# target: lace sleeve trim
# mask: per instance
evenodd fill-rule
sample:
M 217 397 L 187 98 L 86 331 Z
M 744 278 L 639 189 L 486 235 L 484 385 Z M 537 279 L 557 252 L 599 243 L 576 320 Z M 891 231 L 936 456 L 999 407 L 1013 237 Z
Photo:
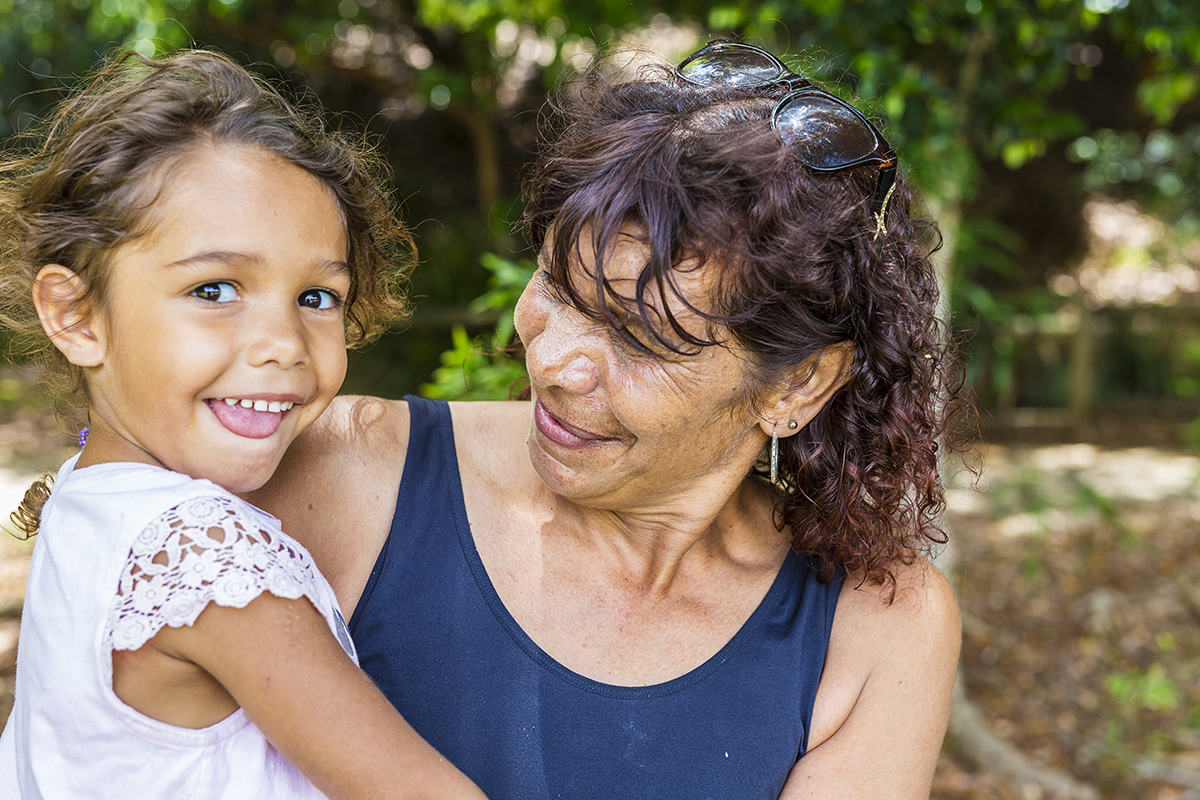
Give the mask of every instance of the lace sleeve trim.
M 264 592 L 292 600 L 306 595 L 320 610 L 318 573 L 310 557 L 291 540 L 263 527 L 243 504 L 233 498 L 216 496 L 188 499 L 154 519 L 134 541 L 120 578 L 118 592 L 110 611 L 107 629 L 113 650 L 136 650 L 165 627 L 191 626 L 209 603 L 240 609 Z

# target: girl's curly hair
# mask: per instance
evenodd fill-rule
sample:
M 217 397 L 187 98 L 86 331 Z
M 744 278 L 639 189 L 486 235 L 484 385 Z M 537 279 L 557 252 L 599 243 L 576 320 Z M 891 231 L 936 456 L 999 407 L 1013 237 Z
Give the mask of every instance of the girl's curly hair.
M 188 50 L 155 60 L 127 51 L 110 58 L 39 127 L 24 136 L 34 144 L 23 156 L 0 162 L 0 316 L 40 365 L 42 377 L 60 402 L 77 406 L 86 400 L 79 370 L 72 367 L 43 334 L 30 297 L 31 282 L 42 267 L 53 262 L 70 268 L 85 281 L 84 309 L 102 303 L 107 269 L 113 250 L 150 232 L 153 203 L 168 179 L 166 168 L 195 147 L 216 144 L 256 146 L 313 174 L 333 191 L 348 231 L 351 290 L 346 304 L 347 342 L 354 346 L 377 336 L 390 320 L 408 313 L 403 287 L 414 256 L 413 239 L 394 214 L 386 193 L 388 169 L 366 141 L 328 127 L 319 108 L 285 98 L 279 90 L 226 57 L 212 51 Z
M 410 232 L 396 217 L 387 196 L 388 169 L 366 139 L 329 128 L 316 104 L 289 99 L 265 80 L 216 52 L 186 49 L 157 60 L 126 51 L 109 58 L 42 122 L 25 135 L 26 149 L 0 160 L 0 320 L 10 331 L 10 346 L 17 355 L 33 358 L 61 413 L 79 412 L 88 402 L 81 369 L 70 364 L 43 332 L 32 301 L 31 288 L 37 274 L 47 263 L 65 266 L 82 278 L 83 292 L 78 301 L 85 314 L 102 306 L 112 254 L 120 247 L 152 232 L 154 200 L 168 187 L 171 167 L 195 148 L 216 145 L 257 147 L 309 172 L 332 190 L 346 226 L 351 287 L 345 306 L 347 344 L 352 346 L 368 341 L 408 311 L 404 289 L 416 252 Z
M 526 184 L 526 226 L 554 282 L 577 308 L 612 326 L 635 347 L 650 348 L 625 332 L 610 310 L 615 303 L 640 316 L 660 347 L 677 351 L 717 345 L 731 347 L 744 357 L 749 380 L 744 399 L 757 411 L 769 392 L 789 388 L 824 349 L 848 341 L 855 351 L 848 381 L 802 431 L 778 442 L 782 495 L 776 510 L 777 525 L 791 531 L 794 549 L 822 557 L 824 580 L 839 567 L 875 583 L 895 585 L 894 564 L 907 563 L 946 539 L 939 522 L 945 504 L 937 453 L 949 403 L 960 394 L 961 380 L 937 311 L 938 287 L 930 256 L 941 243 L 934 223 L 910 217 L 912 195 L 901 175 L 886 211 L 886 231 L 878 236 L 871 208 L 878 172 L 868 167 L 829 173 L 806 169 L 768 124 L 781 89 L 699 88 L 679 79 L 669 67 L 647 67 L 628 79 L 594 67 L 575 82 L 562 86 L 552 103 L 544 147 Z M 670 313 L 645 302 L 647 288 L 681 296 L 674 277 L 685 262 L 716 273 L 715 289 L 706 309 L 687 306 L 710 322 L 708 336 L 691 333 Z M 621 296 L 604 278 L 605 253 L 633 229 L 648 253 L 633 296 Z M 566 275 L 582 243 L 588 245 L 595 293 L 586 298 Z

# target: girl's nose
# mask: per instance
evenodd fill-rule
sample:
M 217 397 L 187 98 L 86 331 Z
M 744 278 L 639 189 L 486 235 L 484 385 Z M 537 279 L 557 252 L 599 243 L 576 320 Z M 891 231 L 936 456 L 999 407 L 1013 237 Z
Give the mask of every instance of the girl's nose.
M 301 319 L 299 306 L 293 303 L 286 312 L 256 314 L 257 322 L 253 327 L 248 349 L 250 362 L 254 366 L 264 366 L 273 364 L 285 370 L 308 363 L 310 358 L 308 334 Z

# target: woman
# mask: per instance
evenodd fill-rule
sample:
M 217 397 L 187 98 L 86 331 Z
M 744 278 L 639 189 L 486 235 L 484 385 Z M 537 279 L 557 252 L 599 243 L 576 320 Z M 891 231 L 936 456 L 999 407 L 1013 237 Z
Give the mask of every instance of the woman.
M 441 404 L 345 398 L 294 448 L 275 482 L 256 498 L 310 548 L 347 609 L 363 665 L 416 729 L 493 798 L 926 798 L 946 721 L 960 642 L 953 592 L 921 553 L 942 536 L 935 523 L 943 500 L 935 469 L 944 356 L 935 316 L 936 287 L 928 256 L 932 227 L 909 217 L 909 191 L 881 134 L 852 108 L 791 73 L 769 53 L 741 44 L 713 43 L 672 71 L 654 70 L 624 81 L 594 72 L 560 97 L 559 121 L 529 180 L 527 221 L 541 266 L 515 310 L 532 386 L 530 402 Z

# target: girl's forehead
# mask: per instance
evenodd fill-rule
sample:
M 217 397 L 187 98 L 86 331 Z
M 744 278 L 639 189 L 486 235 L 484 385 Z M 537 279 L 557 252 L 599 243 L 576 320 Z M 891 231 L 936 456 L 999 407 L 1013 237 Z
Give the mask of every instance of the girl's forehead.
M 146 212 L 137 237 L 118 250 L 131 255 L 151 252 L 170 263 L 207 259 L 214 262 L 236 259 L 244 261 L 268 261 L 287 253 L 300 264 L 320 262 L 340 265 L 347 272 L 348 238 L 342 211 L 331 189 L 309 172 L 258 147 L 199 147 L 160 173 L 157 187 L 146 199 Z
M 147 213 L 152 223 L 154 215 L 174 215 L 176 224 L 203 226 L 209 221 L 193 211 L 201 203 L 214 204 L 226 210 L 241 208 L 254 210 L 288 204 L 284 200 L 295 200 L 334 209 L 344 233 L 345 226 L 344 212 L 333 188 L 307 170 L 263 148 L 252 145 L 218 142 L 190 147 L 163 167 Z M 300 197 L 282 198 L 281 187 L 287 183 Z M 281 219 L 279 224 L 288 224 L 288 219 Z

